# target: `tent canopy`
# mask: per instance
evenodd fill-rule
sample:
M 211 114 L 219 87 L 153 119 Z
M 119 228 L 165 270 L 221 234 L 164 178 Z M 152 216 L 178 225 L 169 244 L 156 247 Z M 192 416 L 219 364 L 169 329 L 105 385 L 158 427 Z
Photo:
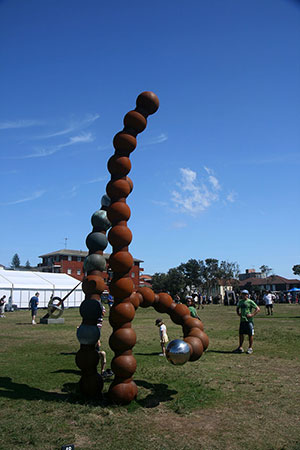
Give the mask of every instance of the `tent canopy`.
M 62 298 L 70 293 L 64 304 L 67 307 L 78 307 L 83 300 L 84 294 L 81 288 L 80 281 L 66 274 L 41 272 L 9 270 L 0 270 L 0 296 L 6 295 L 9 300 L 19 308 L 24 308 L 28 307 L 29 300 L 37 291 L 40 293 L 39 300 L 39 307 L 46 307 L 52 295 L 61 297 Z
M 31 289 L 35 290 L 50 289 L 72 289 L 79 283 L 78 280 L 66 274 L 61 274 L 41 272 L 24 271 L 8 270 L 0 270 L 0 289 L 5 288 L 12 287 L 16 289 Z

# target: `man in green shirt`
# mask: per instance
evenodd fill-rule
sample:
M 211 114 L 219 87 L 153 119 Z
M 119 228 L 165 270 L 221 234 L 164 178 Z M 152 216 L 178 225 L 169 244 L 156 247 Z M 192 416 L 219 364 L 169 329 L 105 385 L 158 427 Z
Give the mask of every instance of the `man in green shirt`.
M 249 354 L 253 353 L 253 347 L 252 349 L 253 344 L 254 332 L 253 317 L 260 311 L 259 307 L 253 300 L 249 299 L 249 293 L 246 289 L 241 292 L 241 300 L 238 302 L 236 310 L 237 314 L 240 316 L 239 339 L 239 347 L 233 352 L 238 353 L 243 353 L 244 351 L 242 347 L 244 340 L 244 335 L 247 334 L 249 338 L 249 347 L 246 353 Z
M 197 313 L 196 309 L 193 304 L 193 302 L 191 298 L 187 298 L 186 303 L 190 311 L 190 313 L 191 317 L 196 318 L 198 318 L 200 321 L 200 318 Z

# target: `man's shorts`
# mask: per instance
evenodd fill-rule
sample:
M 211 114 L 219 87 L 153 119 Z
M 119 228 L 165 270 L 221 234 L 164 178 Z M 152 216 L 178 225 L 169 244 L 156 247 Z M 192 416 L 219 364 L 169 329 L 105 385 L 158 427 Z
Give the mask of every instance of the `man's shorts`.
M 241 322 L 240 323 L 239 334 L 243 335 L 244 334 L 249 336 L 253 336 L 254 334 L 254 326 L 252 322 L 247 322 L 243 321 Z
M 37 314 L 37 309 L 31 309 L 31 314 L 32 316 L 36 316 Z

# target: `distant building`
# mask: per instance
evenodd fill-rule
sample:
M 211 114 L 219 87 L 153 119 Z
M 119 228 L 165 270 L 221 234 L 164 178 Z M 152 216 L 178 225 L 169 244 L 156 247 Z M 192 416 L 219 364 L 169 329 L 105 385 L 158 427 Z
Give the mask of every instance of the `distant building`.
M 38 264 L 38 270 L 44 272 L 65 273 L 79 280 L 82 280 L 84 275 L 83 268 L 84 260 L 88 254 L 87 251 L 63 249 L 39 256 L 39 258 L 42 258 L 42 263 Z M 144 271 L 139 265 L 144 261 L 134 258 L 134 264 L 130 272 L 130 276 L 134 284 L 135 288 L 138 288 L 140 284 L 140 271 Z M 103 279 L 107 282 L 110 275 L 109 268 L 107 272 L 102 272 Z M 108 262 L 110 254 L 104 253 L 103 255 Z
M 300 288 L 300 279 L 289 279 L 276 275 L 272 275 L 264 278 L 260 278 L 250 277 L 239 282 L 240 289 L 246 289 L 252 291 L 262 291 L 266 290 L 277 291 L 286 291 L 294 287 Z
M 251 278 L 263 278 L 263 276 L 262 272 L 256 272 L 255 269 L 246 269 L 245 273 L 239 274 L 239 280 L 242 281 Z
M 140 274 L 140 287 L 147 287 L 151 288 L 152 286 L 152 277 L 150 275 L 144 274 Z

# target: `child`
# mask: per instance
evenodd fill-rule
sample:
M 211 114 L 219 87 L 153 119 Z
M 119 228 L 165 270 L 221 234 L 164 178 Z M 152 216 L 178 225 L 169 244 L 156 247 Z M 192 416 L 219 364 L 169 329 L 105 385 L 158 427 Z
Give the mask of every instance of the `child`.
M 167 330 L 166 326 L 162 320 L 163 319 L 158 318 L 155 322 L 155 325 L 159 327 L 160 338 L 160 342 L 162 350 L 162 353 L 158 355 L 161 356 L 166 356 L 166 344 L 168 343 L 169 339 L 167 334 Z

